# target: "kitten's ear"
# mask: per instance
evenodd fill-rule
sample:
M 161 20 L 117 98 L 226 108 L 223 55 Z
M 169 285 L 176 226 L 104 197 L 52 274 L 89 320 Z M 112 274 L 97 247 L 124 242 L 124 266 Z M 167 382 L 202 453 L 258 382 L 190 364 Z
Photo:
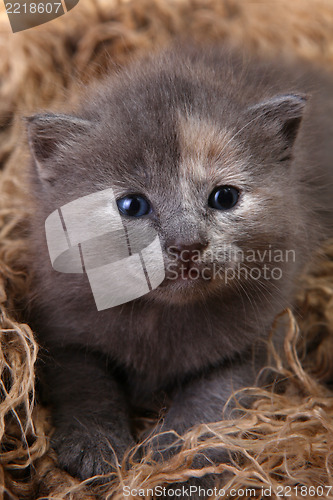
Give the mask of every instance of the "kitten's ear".
M 42 180 L 50 180 L 56 176 L 56 172 L 52 171 L 52 160 L 63 151 L 64 147 L 69 146 L 77 140 L 79 136 L 89 131 L 91 124 L 89 121 L 73 116 L 57 114 L 38 114 L 26 118 L 29 146 L 37 167 L 38 174 Z
M 252 119 L 254 124 L 258 123 L 265 127 L 268 133 L 278 134 L 284 139 L 287 150 L 292 147 L 297 135 L 303 116 L 304 111 L 308 97 L 304 94 L 285 94 L 279 95 L 248 108 L 248 113 Z

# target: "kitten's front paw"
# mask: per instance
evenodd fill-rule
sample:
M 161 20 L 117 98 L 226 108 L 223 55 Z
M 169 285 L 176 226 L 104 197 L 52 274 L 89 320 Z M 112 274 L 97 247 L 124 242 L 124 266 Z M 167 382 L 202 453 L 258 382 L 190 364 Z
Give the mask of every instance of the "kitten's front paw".
M 125 451 L 134 444 L 130 436 L 121 435 L 121 432 L 110 432 L 110 430 L 101 428 L 91 423 L 89 428 L 84 426 L 80 427 L 67 426 L 59 427 L 55 430 L 51 443 L 57 454 L 60 466 L 73 476 L 77 477 L 82 480 L 98 475 L 105 475 L 115 470 L 117 461 L 121 462 Z
M 164 430 L 163 425 L 159 425 L 154 428 L 153 435 L 151 432 L 147 433 L 146 439 L 143 444 L 143 454 L 146 455 L 148 454 L 154 461 L 159 462 L 165 461 L 172 457 L 179 451 L 180 451 L 183 443 L 182 439 L 178 435 L 175 431 Z
M 172 430 L 165 430 L 163 424 L 156 426 L 153 435 L 150 435 L 144 445 L 145 452 L 151 454 L 152 459 L 159 462 L 168 460 L 182 450 L 185 446 L 184 439 L 180 436 L 182 435 Z M 228 451 L 221 446 L 214 448 L 201 449 L 198 453 L 192 453 L 188 449 L 188 454 L 192 455 L 191 460 L 191 468 L 195 469 L 196 468 L 200 469 L 204 467 L 230 462 L 231 457 Z

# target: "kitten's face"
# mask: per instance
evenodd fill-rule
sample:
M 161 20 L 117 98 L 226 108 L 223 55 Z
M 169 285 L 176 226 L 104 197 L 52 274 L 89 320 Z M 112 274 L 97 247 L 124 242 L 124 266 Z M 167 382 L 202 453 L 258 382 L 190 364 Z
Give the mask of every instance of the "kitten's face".
M 159 95 L 160 103 L 153 105 L 156 98 L 151 96 L 139 104 L 132 96 L 124 96 L 122 105 L 111 103 L 103 109 L 103 101 L 92 114 L 83 119 L 57 115 L 38 115 L 30 119 L 29 128 L 30 143 L 36 162 L 38 177 L 36 181 L 46 216 L 60 206 L 88 194 L 111 187 L 118 201 L 119 210 L 127 227 L 139 232 L 149 225 L 158 232 L 163 252 L 166 275 L 161 285 L 147 295 L 147 299 L 179 304 L 202 299 L 218 293 L 226 293 L 250 287 L 266 289 L 272 279 L 269 274 L 274 266 L 267 251 L 271 249 L 289 250 L 288 241 L 294 228 L 293 213 L 297 206 L 297 197 L 293 191 L 289 169 L 291 148 L 300 120 L 305 101 L 304 97 L 291 95 L 279 96 L 237 112 L 227 109 L 223 115 L 222 103 L 220 120 L 216 120 L 216 112 L 189 110 L 188 106 L 173 104 L 161 100 L 164 95 Z M 262 270 L 265 264 L 267 268 L 265 277 Z M 252 268 L 258 269 L 248 276 Z
M 287 245 L 294 227 L 290 215 L 295 215 L 297 197 L 288 175 L 281 176 L 281 171 L 274 172 L 271 165 L 272 157 L 266 158 L 266 151 L 259 150 L 255 159 L 250 150 L 256 148 L 256 140 L 247 133 L 247 144 L 245 148 L 237 138 L 237 131 L 222 127 L 206 118 L 177 113 L 175 128 L 177 140 L 177 157 L 173 158 L 174 164 L 170 167 L 174 150 L 169 151 L 169 163 L 156 162 L 153 154 L 147 153 L 146 162 L 148 174 L 143 186 L 134 180 L 132 186 L 123 191 L 116 182 L 113 187 L 117 192 L 120 205 L 133 206 L 139 213 L 138 217 L 125 215 L 128 225 L 138 228 L 150 223 L 158 232 L 164 253 L 166 277 L 163 283 L 148 295 L 147 299 L 155 299 L 179 304 L 203 299 L 212 295 L 250 288 L 266 292 L 267 282 L 282 278 L 278 270 L 272 272 L 276 265 L 272 259 L 272 252 L 279 249 L 281 253 L 290 249 Z M 267 171 L 257 166 L 261 162 L 266 162 Z M 283 270 L 283 255 L 278 267 Z M 273 157 L 276 145 L 272 140 Z

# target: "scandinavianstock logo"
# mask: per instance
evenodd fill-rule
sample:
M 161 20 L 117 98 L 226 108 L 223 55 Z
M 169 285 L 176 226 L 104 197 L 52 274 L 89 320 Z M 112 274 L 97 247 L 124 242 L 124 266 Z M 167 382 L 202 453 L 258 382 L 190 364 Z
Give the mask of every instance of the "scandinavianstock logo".
M 133 300 L 146 294 L 158 287 L 165 277 L 165 270 L 162 250 L 159 238 L 155 230 L 150 227 L 140 227 L 140 230 L 127 227 L 119 212 L 113 190 L 109 188 L 77 199 L 64 205 L 50 214 L 45 222 L 47 244 L 52 265 L 55 270 L 64 273 L 86 273 L 95 300 L 96 306 L 99 311 L 114 307 Z
M 35 27 L 53 20 L 63 15 L 76 6 L 79 2 L 79 0 L 12 0 L 10 1 L 4 0 L 5 6 L 9 19 L 13 33 L 19 32 L 25 30 Z

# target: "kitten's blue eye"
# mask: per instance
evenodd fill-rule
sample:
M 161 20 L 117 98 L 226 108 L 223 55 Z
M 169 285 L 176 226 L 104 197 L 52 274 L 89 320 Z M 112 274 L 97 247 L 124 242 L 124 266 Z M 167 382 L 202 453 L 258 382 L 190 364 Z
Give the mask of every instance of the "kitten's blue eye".
M 239 197 L 239 191 L 235 188 L 231 186 L 226 185 L 224 186 L 219 186 L 213 190 L 209 197 L 208 201 L 208 205 L 212 208 L 219 210 L 228 210 L 235 206 L 238 201 Z
M 122 214 L 133 217 L 140 217 L 149 213 L 151 209 L 149 202 L 142 196 L 138 195 L 129 195 L 117 200 L 118 209 Z

